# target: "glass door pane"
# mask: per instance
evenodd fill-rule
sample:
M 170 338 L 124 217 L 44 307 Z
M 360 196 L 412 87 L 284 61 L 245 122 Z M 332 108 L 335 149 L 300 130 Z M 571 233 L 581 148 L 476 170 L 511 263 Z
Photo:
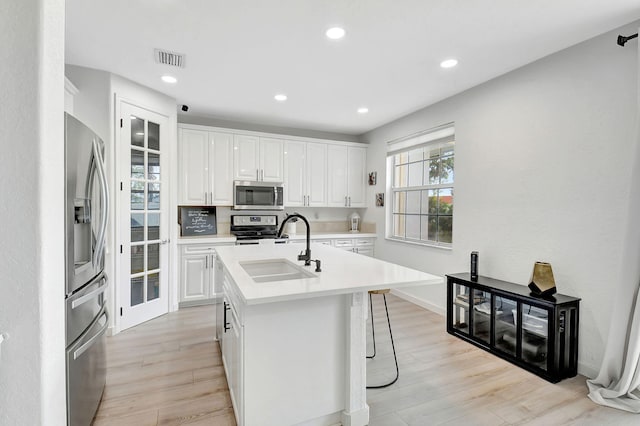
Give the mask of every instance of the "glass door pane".
M 516 348 L 517 330 L 516 326 L 517 310 L 517 301 L 498 295 L 493 295 L 493 299 L 495 312 L 495 321 L 494 325 L 495 335 L 495 348 L 512 356 L 516 357 Z
M 522 359 L 527 362 L 541 369 L 547 370 L 548 336 L 548 323 L 549 313 L 547 310 L 523 303 L 522 306 Z
M 491 314 L 491 294 L 480 290 L 473 290 L 473 328 L 472 333 L 474 337 L 488 344 L 490 343 L 490 326 L 491 322 L 490 318 Z
M 161 255 L 160 202 L 162 181 L 159 125 L 143 118 L 131 115 L 131 176 L 131 201 L 130 206 L 131 228 L 131 274 L 130 278 L 131 294 L 130 306 L 136 306 L 160 298 Z
M 458 284 L 453 284 L 453 305 L 452 309 L 453 313 L 452 318 L 452 327 L 465 333 L 469 333 L 469 300 L 470 288 L 464 285 Z

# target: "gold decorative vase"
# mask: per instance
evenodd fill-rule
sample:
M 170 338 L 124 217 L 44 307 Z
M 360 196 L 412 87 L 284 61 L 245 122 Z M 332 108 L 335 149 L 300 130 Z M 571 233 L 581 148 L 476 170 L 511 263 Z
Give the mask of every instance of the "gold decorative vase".
M 535 262 L 530 282 L 528 286 L 533 294 L 537 296 L 548 296 L 556 293 L 555 281 L 554 278 L 551 265 L 545 262 Z

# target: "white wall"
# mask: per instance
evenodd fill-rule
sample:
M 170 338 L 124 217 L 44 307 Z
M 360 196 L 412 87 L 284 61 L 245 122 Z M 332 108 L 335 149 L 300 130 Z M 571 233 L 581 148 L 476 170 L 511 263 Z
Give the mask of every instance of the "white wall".
M 536 260 L 551 262 L 559 293 L 582 297 L 580 325 L 579 372 L 591 376 L 595 375 L 602 359 L 614 290 L 621 280 L 619 261 L 629 194 L 632 145 L 636 142 L 635 130 L 637 109 L 637 49 L 633 46 L 624 49 L 615 44 L 616 35 L 636 32 L 638 25 L 634 24 L 574 46 L 377 129 L 362 137 L 369 142 L 368 171 L 378 171 L 378 186 L 370 188 L 365 221 L 376 221 L 379 235 L 376 251 L 378 257 L 439 275 L 469 270 L 469 255 L 472 250 L 480 251 L 480 274 L 526 285 Z M 455 185 L 453 250 L 408 245 L 384 239 L 384 209 L 374 207 L 373 193 L 384 191 L 386 142 L 428 128 L 455 121 L 456 133 Z M 422 303 L 444 309 L 446 288 L 442 286 L 406 291 Z M 464 60 L 458 69 L 451 72 L 463 72 Z
M 116 220 L 119 207 L 119 178 L 116 173 L 117 165 L 116 144 L 119 137 L 116 116 L 120 115 L 118 102 L 122 100 L 158 113 L 168 117 L 170 127 L 168 131 L 170 139 L 166 141 L 170 158 L 171 170 L 164 171 L 170 178 L 170 197 L 175 197 L 174 193 L 177 188 L 177 172 L 171 172 L 177 170 L 176 126 L 177 116 L 175 99 L 116 75 L 104 71 L 71 65 L 66 65 L 65 72 L 70 81 L 77 87 L 79 92 L 74 98 L 74 115 L 101 136 L 107 145 L 105 159 L 110 187 L 111 208 L 109 222 L 105 268 L 110 279 L 110 285 L 107 295 L 109 311 L 115 314 L 110 317 L 110 332 L 116 331 L 117 313 L 119 309 L 117 286 L 116 265 L 118 252 L 116 248 L 119 243 L 116 237 Z M 169 209 L 171 227 L 170 236 L 174 240 L 176 213 L 174 208 Z M 177 267 L 170 271 L 172 278 L 169 283 L 177 282 Z M 171 244 L 171 257 L 174 258 L 175 244 Z M 175 202 L 171 202 L 170 206 L 175 206 Z M 177 299 L 174 306 L 177 310 Z M 173 294 L 175 300 L 178 294 Z
M 64 276 L 64 131 L 63 117 L 64 97 L 64 0 L 22 0 L 18 2 L 2 2 L 0 6 L 0 63 L 0 132 L 0 192 L 2 199 L 0 206 L 0 278 L 0 331 L 11 335 L 2 345 L 0 357 L 0 425 L 66 425 L 65 375 Z

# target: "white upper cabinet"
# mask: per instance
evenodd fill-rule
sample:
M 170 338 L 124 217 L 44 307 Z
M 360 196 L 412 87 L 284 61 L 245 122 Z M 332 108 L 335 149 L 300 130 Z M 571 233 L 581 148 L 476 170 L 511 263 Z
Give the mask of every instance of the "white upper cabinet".
M 283 156 L 284 142 L 280 139 L 266 138 L 249 135 L 235 135 L 234 144 L 234 179 L 239 180 L 274 182 L 282 182 L 284 178 Z
M 209 180 L 208 143 L 208 132 L 188 129 L 179 129 L 180 181 L 179 185 L 180 189 L 180 204 L 185 205 L 203 205 L 207 204 L 208 195 L 209 189 L 208 184 Z
M 178 129 L 179 143 L 179 188 L 178 201 L 180 205 L 213 206 L 233 206 L 233 180 L 249 181 L 280 182 L 284 183 L 284 207 L 366 207 L 366 147 L 359 144 L 291 137 L 293 141 L 255 132 L 242 134 L 230 129 L 181 124 Z
M 213 169 L 209 171 L 211 192 L 209 200 L 211 205 L 233 205 L 233 135 L 225 133 L 209 132 L 209 167 Z
M 302 142 L 286 141 L 284 151 L 284 205 L 288 207 L 299 206 L 304 206 L 306 201 L 306 172 L 305 168 L 306 162 L 306 143 Z
M 241 135 L 235 135 L 234 140 L 234 179 L 239 180 L 244 180 L 255 181 L 259 180 L 259 137 L 255 136 Z
M 366 207 L 366 148 L 352 147 L 348 147 L 348 168 L 347 172 L 348 204 L 349 207 Z
M 286 141 L 284 151 L 284 206 L 303 206 L 320 207 L 327 206 L 327 144 Z
M 284 159 L 283 155 L 284 149 L 284 141 L 280 139 L 264 138 L 260 137 L 260 168 L 261 172 L 259 180 L 267 182 L 283 182 L 284 178 L 284 166 L 283 168 Z
M 232 192 L 232 159 L 233 153 L 232 149 L 233 141 L 231 134 L 189 129 L 179 129 L 179 138 L 180 171 L 179 180 L 179 205 L 232 205 L 233 201 Z
M 328 193 L 328 206 L 333 207 L 366 207 L 365 191 L 365 184 L 366 148 L 336 145 L 328 145 L 328 166 L 327 171 Z

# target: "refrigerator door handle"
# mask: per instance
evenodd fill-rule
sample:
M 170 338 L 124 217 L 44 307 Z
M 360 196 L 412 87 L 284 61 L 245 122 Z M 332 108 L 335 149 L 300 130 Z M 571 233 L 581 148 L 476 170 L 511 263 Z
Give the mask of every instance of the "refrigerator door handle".
M 99 287 L 87 294 L 82 296 L 77 299 L 73 300 L 71 304 L 71 308 L 74 309 L 87 302 L 88 301 L 93 299 L 102 293 L 104 293 L 108 285 L 107 278 L 103 276 L 99 279 L 103 282 Z
M 96 163 L 101 190 L 101 217 L 100 228 L 97 240 L 95 262 L 97 266 L 101 260 L 104 253 L 105 245 L 105 241 L 107 226 L 109 206 L 109 201 L 107 181 L 106 174 L 104 168 L 104 161 L 96 140 L 97 139 L 93 139 L 93 154 L 96 159 Z
M 76 350 L 73 353 L 73 359 L 76 360 L 93 345 L 96 340 L 105 332 L 109 325 L 109 316 L 106 310 L 102 313 L 104 314 L 100 315 L 105 317 L 105 322 L 104 326 L 100 330 L 100 331 L 93 336 L 86 342 Z
M 90 161 L 88 176 L 85 186 L 84 207 L 85 209 L 84 216 L 89 223 L 91 223 L 92 219 L 91 209 L 93 208 L 93 204 L 91 201 L 91 192 L 93 187 L 94 177 L 96 173 L 97 168 L 96 166 L 97 158 L 95 154 L 95 146 L 92 146 L 92 153 Z M 98 247 L 97 245 L 92 248 L 91 261 L 93 268 L 97 267 L 96 266 L 96 258 L 95 253 Z M 95 139 L 92 143 L 95 145 Z

